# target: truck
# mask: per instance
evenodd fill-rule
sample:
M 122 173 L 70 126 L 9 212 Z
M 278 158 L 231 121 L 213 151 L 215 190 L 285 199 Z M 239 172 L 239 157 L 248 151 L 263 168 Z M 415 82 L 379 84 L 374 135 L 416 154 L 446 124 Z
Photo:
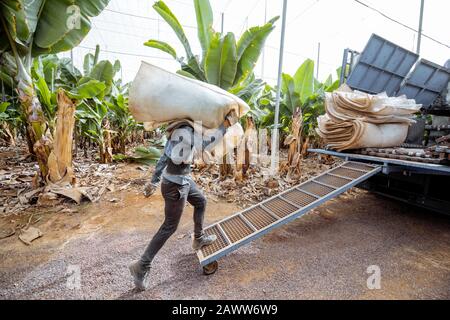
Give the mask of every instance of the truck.
M 390 97 L 404 95 L 422 105 L 421 114 L 416 117 L 416 124 L 411 127 L 405 144 L 394 148 L 355 150 L 344 152 L 336 152 L 324 149 L 314 149 L 309 151 L 345 159 L 384 165 L 381 173 L 362 183 L 359 187 L 376 193 L 439 213 L 450 215 L 450 199 L 448 189 L 450 181 L 450 59 L 442 66 L 424 59 L 419 59 L 419 55 L 403 48 L 373 33 L 362 53 L 348 48 L 344 52 L 340 78 L 340 83 L 348 85 L 352 89 L 371 94 L 386 92 Z

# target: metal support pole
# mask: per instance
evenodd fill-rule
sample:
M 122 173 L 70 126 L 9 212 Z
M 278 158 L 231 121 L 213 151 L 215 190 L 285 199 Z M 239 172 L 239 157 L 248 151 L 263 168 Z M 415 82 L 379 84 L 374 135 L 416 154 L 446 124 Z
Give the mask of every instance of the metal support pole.
M 346 80 L 346 71 L 348 63 L 348 59 L 349 49 L 345 49 L 344 53 L 343 58 L 341 69 L 340 81 L 340 85 L 344 84 Z
M 70 57 L 72 65 L 72 72 L 74 72 L 74 63 L 75 65 L 73 55 L 73 49 L 71 49 L 70 52 Z
M 417 44 L 417 49 L 416 53 L 419 54 L 420 54 L 421 49 L 421 45 L 423 26 L 423 20 L 424 12 L 425 0 L 421 0 L 420 16 L 419 23 L 418 37 Z
M 283 4 L 282 25 L 280 46 L 279 57 L 278 75 L 277 88 L 276 100 L 275 115 L 274 128 L 272 133 L 271 156 L 271 169 L 272 173 L 278 172 L 279 140 L 279 114 L 281 93 L 282 77 L 283 64 L 284 52 L 284 48 L 286 25 L 287 0 L 283 0 Z
M 225 17 L 224 16 L 224 12 L 222 12 L 221 15 L 221 34 L 225 33 L 224 32 L 224 21 Z
M 263 47 L 262 56 L 261 73 L 261 77 L 264 81 L 265 71 L 265 46 Z M 267 0 L 265 0 L 265 5 L 264 22 L 264 26 L 267 22 Z
M 318 44 L 318 49 L 317 62 L 316 79 L 320 78 L 319 77 L 320 63 L 321 44 L 320 41 Z

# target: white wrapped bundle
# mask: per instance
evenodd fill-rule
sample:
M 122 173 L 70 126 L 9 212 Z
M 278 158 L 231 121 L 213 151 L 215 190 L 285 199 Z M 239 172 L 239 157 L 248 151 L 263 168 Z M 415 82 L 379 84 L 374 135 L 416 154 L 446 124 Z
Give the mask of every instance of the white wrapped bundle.
M 393 98 L 388 97 L 385 93 L 374 96 L 344 88 L 333 93 L 326 93 L 326 115 L 319 117 L 318 122 L 319 126 L 317 132 L 331 148 L 339 151 L 364 148 L 380 148 L 400 146 L 406 139 L 409 127 L 414 121 L 411 116 L 420 110 L 421 105 L 416 104 L 414 100 L 407 99 L 405 96 Z
M 242 100 L 237 97 L 218 87 L 179 75 L 164 70 L 147 63 L 142 62 L 140 69 L 131 87 L 129 100 L 130 110 L 136 121 L 147 123 L 147 128 L 155 128 L 163 124 L 171 123 L 182 120 L 189 120 L 195 122 L 201 122 L 203 126 L 208 129 L 218 128 L 223 122 L 227 114 L 234 109 L 240 118 L 250 111 L 250 107 Z
M 358 120 L 350 120 L 343 122 L 337 123 L 331 120 L 327 114 L 318 118 L 319 127 L 317 131 L 321 137 L 325 140 L 328 146 L 333 149 L 339 151 L 366 148 L 384 148 L 398 146 L 405 142 L 407 137 L 409 125 L 408 123 L 397 123 L 375 124 Z

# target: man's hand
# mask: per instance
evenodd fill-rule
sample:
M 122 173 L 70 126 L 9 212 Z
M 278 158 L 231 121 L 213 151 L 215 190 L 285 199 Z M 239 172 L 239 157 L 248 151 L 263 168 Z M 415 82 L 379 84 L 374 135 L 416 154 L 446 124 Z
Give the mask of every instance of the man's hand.
M 234 125 L 239 122 L 239 118 L 235 110 L 232 110 L 226 117 L 224 124 L 226 128 L 232 127 Z
M 157 187 L 156 185 L 150 182 L 146 184 L 144 188 L 144 196 L 147 198 L 151 197 L 156 191 Z

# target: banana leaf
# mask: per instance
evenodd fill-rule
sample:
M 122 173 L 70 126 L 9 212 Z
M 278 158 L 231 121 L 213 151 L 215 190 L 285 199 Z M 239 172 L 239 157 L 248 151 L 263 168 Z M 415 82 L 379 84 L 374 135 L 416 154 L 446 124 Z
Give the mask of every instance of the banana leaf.
M 274 24 L 278 19 L 278 16 L 270 21 L 265 25 L 261 27 L 255 27 L 251 28 L 244 33 L 241 37 L 237 45 L 237 57 L 239 62 L 237 72 L 235 83 L 236 84 L 244 78 L 250 75 L 252 71 L 253 71 L 260 56 L 266 40 L 275 27 Z
M 282 110 L 282 114 L 289 116 L 292 116 L 297 108 L 301 107 L 301 103 L 300 94 L 296 91 L 296 87 L 295 83 L 294 78 L 287 74 L 282 74 L 282 83 L 283 101 L 282 108 L 285 108 L 285 110 Z
M 0 105 L 0 113 L 5 113 L 8 107 L 9 105 L 10 107 L 10 103 L 8 102 L 1 102 Z
M 142 147 L 137 147 L 134 152 L 134 156 L 129 156 L 121 154 L 117 154 L 113 156 L 114 160 L 117 161 L 125 161 L 129 162 L 142 164 L 150 166 L 150 165 L 155 164 L 157 163 L 161 156 L 161 152 L 156 148 L 152 147 L 148 148 Z
M 202 55 L 204 61 L 207 55 L 208 50 L 210 47 L 211 40 L 214 34 L 213 27 L 213 14 L 209 0 L 194 0 L 194 5 L 196 13 L 197 26 L 198 32 L 198 36 L 202 49 Z
M 103 95 L 106 89 L 106 85 L 104 83 L 94 79 L 92 79 L 82 83 L 72 90 L 68 92 L 68 96 L 73 99 L 79 100 L 86 99 L 91 99 L 95 97 Z
M 158 49 L 170 55 L 176 60 L 178 60 L 177 54 L 175 49 L 165 42 L 157 40 L 149 40 L 143 44 L 145 45 L 145 46 Z
M 90 78 L 97 80 L 104 83 L 106 87 L 105 88 L 103 94 L 100 98 L 103 98 L 103 96 L 109 94 L 111 91 L 114 75 L 114 70 L 113 66 L 111 62 L 104 60 L 106 61 L 101 61 L 96 64 L 89 75 Z
M 188 59 L 194 57 L 190 44 L 180 23 L 176 17 L 172 12 L 168 6 L 162 1 L 156 1 L 153 6 L 153 7 L 158 13 L 169 25 L 173 30 L 181 42 L 185 49 Z
M 230 89 L 233 85 L 237 70 L 237 57 L 235 37 L 233 33 L 229 33 L 222 39 L 220 33 L 216 33 L 213 38 L 205 60 L 205 69 L 206 77 L 209 83 L 216 85 L 226 90 Z
M 91 24 L 89 18 L 97 16 L 108 4 L 110 0 L 97 0 L 93 1 L 87 0 L 60 0 L 58 1 L 45 1 L 39 18 L 34 36 L 34 41 L 33 54 L 36 55 L 44 52 L 51 53 L 56 53 L 69 50 L 79 45 L 91 29 Z M 29 0 L 25 2 L 34 2 L 33 0 Z
M 299 95 L 301 103 L 305 103 L 308 97 L 314 93 L 314 80 L 315 82 L 314 73 L 314 61 L 308 58 L 299 68 L 295 74 L 293 78 L 295 83 L 295 90 Z
M 100 46 L 98 45 L 96 45 L 96 49 L 94 54 L 89 53 L 85 55 L 83 63 L 83 69 L 84 75 L 89 75 L 94 67 L 98 62 L 98 59 L 100 50 Z

